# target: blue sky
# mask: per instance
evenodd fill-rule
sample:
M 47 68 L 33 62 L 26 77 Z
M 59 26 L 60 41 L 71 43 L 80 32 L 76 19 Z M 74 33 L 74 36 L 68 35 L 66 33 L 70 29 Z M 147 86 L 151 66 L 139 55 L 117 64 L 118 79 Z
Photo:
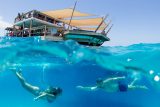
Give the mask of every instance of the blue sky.
M 160 41 L 160 5 L 160 0 L 79 0 L 76 8 L 81 11 L 84 12 L 97 14 L 101 16 L 109 13 L 110 17 L 108 18 L 112 19 L 112 23 L 115 25 L 111 31 L 108 36 L 111 38 L 111 42 L 106 42 L 105 45 L 128 45 L 138 43 L 159 43 Z M 2 28 L 7 25 L 12 24 L 14 19 L 17 15 L 18 12 L 26 12 L 33 9 L 42 10 L 62 9 L 63 8 L 72 7 L 74 4 L 75 0 L 11 0 L 2 0 L 0 6 L 0 28 Z M 1 30 L 1 34 L 3 33 L 2 29 Z

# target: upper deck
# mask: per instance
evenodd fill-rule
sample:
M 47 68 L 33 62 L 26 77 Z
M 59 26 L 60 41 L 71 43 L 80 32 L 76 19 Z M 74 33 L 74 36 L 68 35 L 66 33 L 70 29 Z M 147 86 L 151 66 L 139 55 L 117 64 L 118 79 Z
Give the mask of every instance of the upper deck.
M 36 27 L 45 25 L 51 27 L 61 27 L 65 24 L 63 22 L 59 20 L 49 16 L 43 13 L 36 10 L 31 10 L 33 11 L 30 11 L 24 14 L 22 13 L 23 14 L 18 13 L 18 15 L 15 19 L 14 21 L 14 25 L 17 26 L 21 27 L 22 26 L 26 28 L 29 28 L 32 24 L 32 27 Z
M 29 28 L 32 26 L 33 27 L 43 26 L 45 25 L 49 27 L 61 27 L 65 24 L 63 22 L 59 20 L 52 17 L 48 16 L 45 14 L 43 14 L 43 13 L 36 10 L 31 10 L 33 11 L 30 11 L 24 14 L 22 13 L 23 14 L 18 13 L 18 15 L 15 19 L 14 22 L 14 26 Z
M 41 12 L 36 10 L 31 10 L 33 11 L 30 11 L 26 13 L 21 13 L 23 14 L 18 13 L 18 14 L 14 21 L 13 32 L 14 34 L 13 35 L 25 37 L 30 36 L 38 35 L 42 36 L 49 35 L 59 35 L 59 31 L 58 30 L 64 31 L 65 29 L 65 23 L 61 21 L 60 20 L 49 16 Z

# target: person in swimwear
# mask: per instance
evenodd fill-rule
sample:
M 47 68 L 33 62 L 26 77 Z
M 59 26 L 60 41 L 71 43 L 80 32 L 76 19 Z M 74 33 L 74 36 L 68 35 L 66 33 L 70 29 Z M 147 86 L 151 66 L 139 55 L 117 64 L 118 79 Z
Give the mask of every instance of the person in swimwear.
M 54 101 L 60 94 L 61 96 L 62 90 L 62 89 L 58 87 L 50 87 L 52 86 L 49 87 L 45 90 L 44 91 L 39 88 L 39 87 L 31 85 L 32 84 L 27 83 L 23 76 L 22 75 L 21 71 L 17 72 L 16 71 L 16 75 L 19 80 L 21 83 L 21 84 L 23 87 L 24 88 L 31 93 L 36 96 L 34 99 L 34 101 L 36 101 L 40 99 L 44 99 L 48 101 L 50 103 Z
M 141 89 L 146 90 L 144 89 L 149 89 L 145 86 L 134 85 L 137 80 L 136 78 L 130 85 L 129 83 L 129 85 L 124 82 L 125 78 L 126 77 L 115 77 L 113 78 L 108 78 L 104 80 L 102 79 L 97 79 L 96 84 L 95 86 L 89 87 L 77 86 L 78 89 L 80 89 L 88 91 L 95 91 L 99 89 L 102 89 L 108 92 L 126 92 L 132 90 Z

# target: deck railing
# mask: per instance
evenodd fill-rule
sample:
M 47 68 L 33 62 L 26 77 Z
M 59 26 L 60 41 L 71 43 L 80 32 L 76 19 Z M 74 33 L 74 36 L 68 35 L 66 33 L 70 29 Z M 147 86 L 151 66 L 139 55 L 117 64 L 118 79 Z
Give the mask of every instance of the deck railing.
M 62 22 L 57 19 L 55 19 L 40 12 L 35 10 L 33 10 L 24 14 L 22 13 L 23 14 L 18 13 L 18 15 L 15 19 L 14 23 L 16 23 L 22 21 L 26 19 L 31 18 L 33 17 L 41 20 L 44 21 L 54 24 L 56 24 Z

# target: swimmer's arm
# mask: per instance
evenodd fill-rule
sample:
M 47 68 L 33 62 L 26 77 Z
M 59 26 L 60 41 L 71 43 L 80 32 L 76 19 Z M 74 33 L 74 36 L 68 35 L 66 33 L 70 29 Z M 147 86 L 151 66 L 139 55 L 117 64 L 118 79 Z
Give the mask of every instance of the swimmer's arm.
M 112 81 L 116 81 L 123 80 L 125 79 L 125 76 L 121 76 L 123 77 L 120 77 L 108 78 L 102 82 L 107 83 Z
M 99 88 L 97 86 L 89 87 L 77 86 L 76 88 L 87 91 L 95 91 Z
M 128 85 L 130 86 L 133 86 L 135 84 L 138 79 L 139 78 L 135 78 L 134 81 L 130 82 L 132 83 Z
M 34 98 L 34 101 L 40 100 L 39 99 L 44 97 L 47 96 L 47 93 L 43 93 L 38 96 L 39 97 Z
M 45 94 L 50 97 L 55 97 L 55 95 L 51 94 L 47 94 L 49 93 Z

